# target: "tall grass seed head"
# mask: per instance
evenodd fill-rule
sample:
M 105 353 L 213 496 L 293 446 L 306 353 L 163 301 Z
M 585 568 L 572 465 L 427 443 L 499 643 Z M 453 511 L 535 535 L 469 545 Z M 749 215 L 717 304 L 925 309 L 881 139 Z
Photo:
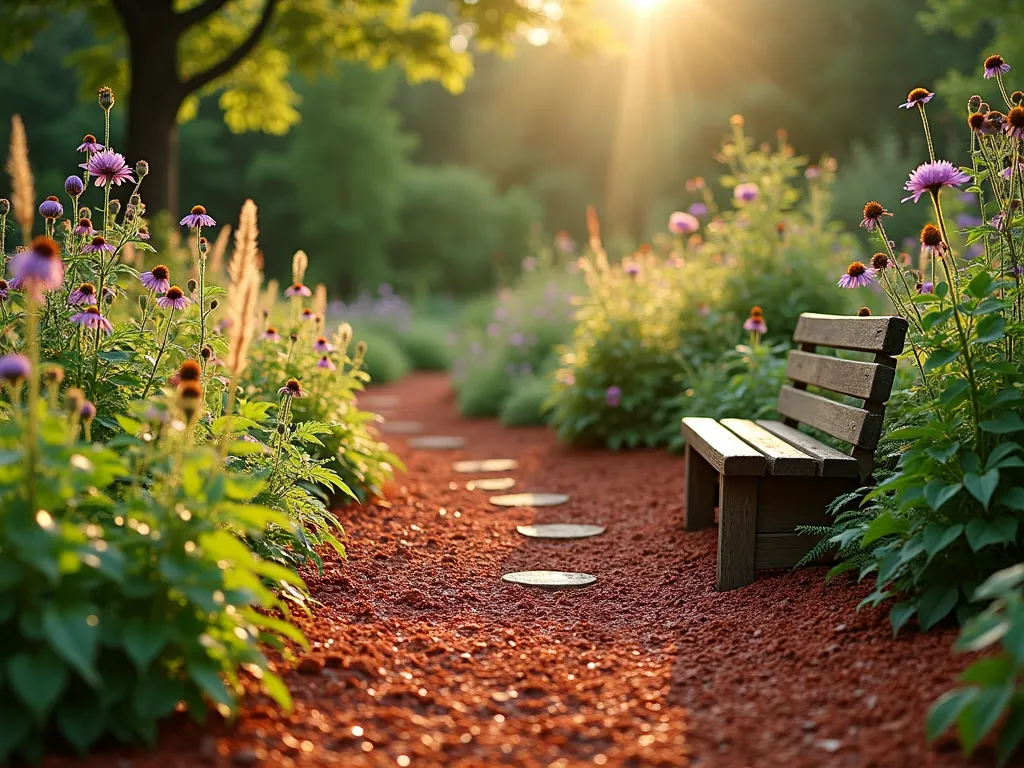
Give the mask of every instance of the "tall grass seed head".
M 114 105 L 115 99 L 113 91 L 110 87 L 105 86 L 98 89 L 98 103 L 104 110 L 109 112 Z

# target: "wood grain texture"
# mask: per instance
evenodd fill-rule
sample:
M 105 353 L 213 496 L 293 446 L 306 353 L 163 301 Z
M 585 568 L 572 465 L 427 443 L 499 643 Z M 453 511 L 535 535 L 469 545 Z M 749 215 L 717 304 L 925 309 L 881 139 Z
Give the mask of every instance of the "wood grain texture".
M 698 530 L 714 524 L 714 510 L 717 500 L 719 473 L 688 443 L 685 449 L 685 498 L 684 529 L 689 531 Z
M 719 591 L 726 591 L 750 584 L 754 580 L 758 477 L 722 476 L 720 478 L 720 503 L 716 586 Z
M 725 475 L 765 475 L 767 463 L 764 455 L 748 445 L 738 437 L 713 419 L 702 417 L 687 417 L 682 420 L 682 434 L 688 446 L 692 446 L 718 473 Z
M 894 382 L 895 370 L 888 366 L 875 363 L 846 360 L 793 350 L 789 355 L 786 374 L 789 379 L 866 400 L 882 403 L 888 400 Z
M 823 397 L 787 386 L 783 386 L 780 391 L 777 409 L 782 415 L 821 430 L 832 436 L 857 446 L 873 450 L 877 445 L 881 431 L 882 419 L 880 415 L 858 408 L 835 402 Z
M 853 478 L 859 475 L 858 463 L 856 459 L 839 451 L 809 435 L 779 421 L 771 420 L 758 420 L 757 424 L 789 443 L 799 448 L 814 459 L 818 465 L 818 474 L 824 477 L 842 477 Z
M 800 525 L 830 525 L 834 519 L 825 512 L 830 504 L 841 495 L 855 490 L 860 484 L 858 477 L 833 478 L 825 477 L 789 477 L 767 476 L 758 479 L 758 508 L 756 529 L 758 533 L 792 532 Z
M 791 568 L 818 543 L 818 538 L 814 536 L 791 533 L 761 533 L 756 535 L 754 562 L 756 570 L 771 569 Z
M 749 420 L 741 419 L 723 419 L 720 423 L 762 453 L 766 457 L 768 474 L 778 476 L 813 476 L 817 474 L 817 464 L 815 460 L 797 448 Z
M 892 356 L 898 355 L 902 352 L 909 324 L 903 318 L 887 316 L 853 317 L 805 313 L 800 316 L 793 338 L 795 342 L 848 350 L 883 353 Z

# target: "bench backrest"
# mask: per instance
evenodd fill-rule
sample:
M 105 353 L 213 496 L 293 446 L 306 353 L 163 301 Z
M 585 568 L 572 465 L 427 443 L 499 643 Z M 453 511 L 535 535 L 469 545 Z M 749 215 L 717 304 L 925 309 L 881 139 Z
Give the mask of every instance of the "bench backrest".
M 891 394 L 896 368 L 895 356 L 902 352 L 908 327 L 905 319 L 889 316 L 852 317 L 805 313 L 800 316 L 793 339 L 798 346 L 788 357 L 787 376 L 793 384 L 781 388 L 777 409 L 790 427 L 802 423 L 820 430 L 851 445 L 851 454 L 860 461 L 862 476 L 867 477 L 873 469 L 873 455 L 881 434 L 885 403 Z M 860 362 L 816 354 L 817 347 L 854 351 L 874 354 L 872 362 Z M 846 405 L 807 391 L 809 385 L 863 400 L 863 407 Z

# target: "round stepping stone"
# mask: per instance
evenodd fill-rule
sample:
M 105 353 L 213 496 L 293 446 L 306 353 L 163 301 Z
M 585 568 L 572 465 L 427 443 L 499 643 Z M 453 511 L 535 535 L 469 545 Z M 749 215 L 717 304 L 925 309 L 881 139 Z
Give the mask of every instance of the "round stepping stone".
M 518 468 L 518 461 L 514 459 L 503 459 L 474 460 L 458 461 L 453 464 L 453 470 L 458 473 L 474 473 L 503 472 L 512 471 Z
M 591 574 L 574 572 L 552 571 L 540 570 L 508 573 L 501 577 L 505 582 L 551 590 L 556 590 L 585 587 L 597 582 L 597 577 Z
M 390 409 L 399 407 L 399 398 L 396 396 L 382 395 L 371 395 L 363 398 L 363 405 L 371 409 Z
M 422 432 L 423 428 L 421 424 L 417 422 L 404 422 L 400 421 L 392 422 L 384 421 L 379 429 L 384 433 L 399 434 L 414 434 Z
M 435 435 L 410 438 L 408 442 L 409 447 L 417 449 L 434 450 L 449 450 L 461 448 L 465 446 L 466 442 L 465 438 L 458 436 Z
M 516 484 L 516 479 L 509 477 L 503 477 L 499 478 L 482 478 L 471 481 L 466 484 L 467 490 L 498 491 L 511 489 Z
M 554 523 L 550 524 L 524 525 L 517 526 L 517 531 L 524 536 L 536 538 L 561 539 L 569 539 L 586 538 L 602 534 L 607 530 L 604 526 L 585 524 Z
M 498 506 L 513 507 L 538 507 L 559 505 L 565 503 L 570 499 L 569 495 L 549 493 L 521 493 L 496 496 L 489 498 L 490 503 Z

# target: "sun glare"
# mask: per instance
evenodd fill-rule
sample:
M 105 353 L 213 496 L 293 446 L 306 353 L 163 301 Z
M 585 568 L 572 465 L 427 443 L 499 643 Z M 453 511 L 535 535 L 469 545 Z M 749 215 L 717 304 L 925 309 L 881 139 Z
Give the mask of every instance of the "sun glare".
M 663 0 L 629 0 L 640 12 L 647 13 L 651 12 L 653 9 L 662 4 Z

